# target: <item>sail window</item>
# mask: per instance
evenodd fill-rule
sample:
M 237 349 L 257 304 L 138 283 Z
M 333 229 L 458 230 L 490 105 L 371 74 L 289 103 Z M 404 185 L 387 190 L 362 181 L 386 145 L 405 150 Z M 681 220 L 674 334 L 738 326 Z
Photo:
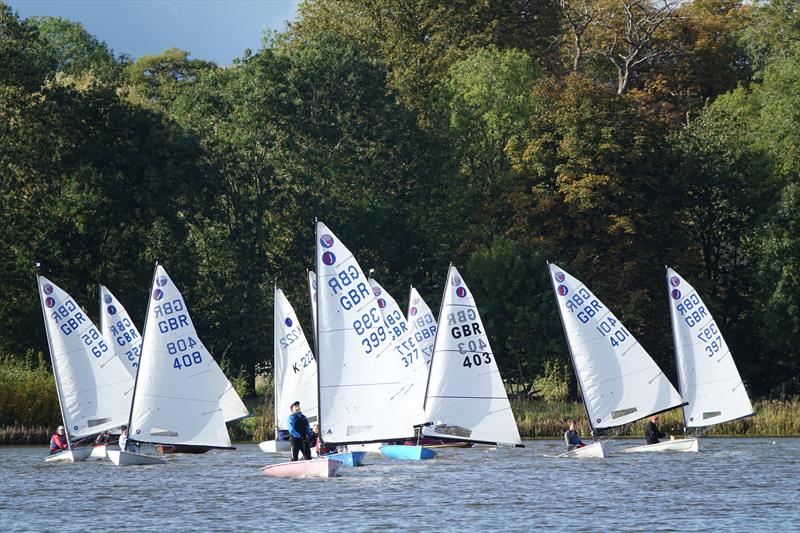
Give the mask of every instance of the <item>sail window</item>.
M 702 414 L 704 420 L 711 418 L 713 418 L 721 415 L 721 411 L 715 411 L 713 412 L 703 412 L 703 416 Z
M 630 408 L 613 411 L 611 412 L 612 419 L 617 419 L 628 415 L 637 412 L 637 407 L 632 407 L 634 408 Z
M 154 428 L 156 427 L 150 429 L 150 436 L 161 437 L 178 437 L 178 432 L 160 428 Z
M 90 419 L 87 421 L 88 427 L 93 427 L 111 422 L 111 418 L 105 417 L 107 418 L 94 419 Z

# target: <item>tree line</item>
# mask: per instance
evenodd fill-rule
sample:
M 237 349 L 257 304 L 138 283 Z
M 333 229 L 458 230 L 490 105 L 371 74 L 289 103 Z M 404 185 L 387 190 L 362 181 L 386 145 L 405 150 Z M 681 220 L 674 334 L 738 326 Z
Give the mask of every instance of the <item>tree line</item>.
M 106 284 L 134 316 L 144 316 L 153 264 L 159 260 L 181 288 L 204 343 L 229 371 L 252 382 L 254 365 L 272 359 L 272 283 L 284 289 L 301 316 L 307 316 L 306 269 L 313 268 L 313 219 L 324 220 L 403 306 L 410 283 L 437 309 L 448 263 L 458 264 L 477 301 L 504 377 L 519 394 L 536 393 L 536 378 L 569 360 L 545 263 L 553 260 L 590 286 L 669 374 L 675 376 L 663 265 L 674 267 L 699 290 L 721 327 L 751 395 L 781 396 L 800 392 L 800 35 L 800 15 L 794 1 L 675 0 L 483 0 L 465 3 L 428 0 L 309 0 L 300 4 L 298 16 L 282 33 L 266 33 L 259 51 L 246 50 L 227 68 L 176 49 L 137 58 L 116 53 L 76 22 L 54 17 L 22 18 L 0 1 L 0 353 L 20 358 L 48 350 L 33 276 L 35 263 L 97 318 L 98 283 Z

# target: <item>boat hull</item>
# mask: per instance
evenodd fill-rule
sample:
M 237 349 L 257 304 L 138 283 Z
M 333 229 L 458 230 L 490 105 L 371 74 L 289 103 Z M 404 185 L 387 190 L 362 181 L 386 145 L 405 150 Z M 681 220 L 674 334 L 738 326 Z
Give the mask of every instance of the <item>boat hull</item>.
M 421 460 L 432 459 L 436 457 L 436 452 L 421 446 L 393 445 L 385 445 L 380 448 L 380 453 L 385 457 L 395 460 Z
M 176 445 L 170 444 L 166 445 L 160 444 L 155 444 L 154 449 L 159 455 L 176 453 L 199 454 L 205 453 L 211 450 L 211 448 L 206 446 L 188 445 Z
M 45 458 L 45 462 L 55 462 L 72 463 L 84 461 L 90 457 L 92 453 L 92 448 L 88 447 L 82 447 L 62 451 L 56 454 L 50 455 Z
M 651 452 L 662 452 L 666 451 L 679 452 L 699 452 L 699 442 L 697 438 L 693 437 L 665 441 L 654 444 L 643 445 L 622 449 L 621 452 L 628 453 Z
M 325 458 L 318 458 L 318 459 L 287 462 L 264 466 L 261 470 L 261 474 L 271 477 L 289 478 L 318 477 L 326 478 L 335 476 L 342 465 L 341 461 Z
M 324 458 L 330 459 L 341 462 L 343 467 L 351 467 L 362 466 L 362 462 L 367 452 L 359 451 L 354 452 L 334 453 L 333 454 L 325 455 Z
M 166 460 L 161 458 L 130 452 L 119 450 L 107 450 L 106 453 L 111 462 L 118 466 L 147 465 L 152 465 L 165 464 Z
M 611 441 L 605 440 L 607 441 L 598 441 L 583 447 L 570 450 L 559 455 L 556 457 L 563 458 L 603 458 L 608 456 L 613 445 L 612 445 Z
M 377 443 L 353 444 L 347 445 L 348 451 L 362 451 L 370 453 L 380 453 L 380 448 L 388 443 L 375 442 Z
M 264 441 L 259 443 L 259 447 L 263 453 L 278 453 L 292 450 L 291 449 L 291 442 L 287 440 L 271 440 L 269 441 Z

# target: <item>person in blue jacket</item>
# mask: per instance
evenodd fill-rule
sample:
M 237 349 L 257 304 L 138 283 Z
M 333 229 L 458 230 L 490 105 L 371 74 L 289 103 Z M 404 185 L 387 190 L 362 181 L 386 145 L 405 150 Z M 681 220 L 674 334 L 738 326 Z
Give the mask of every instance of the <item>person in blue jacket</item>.
M 310 441 L 312 434 L 312 430 L 308 420 L 300 409 L 300 401 L 295 401 L 290 406 L 292 413 L 289 417 L 287 426 L 289 431 L 292 450 L 292 461 L 297 461 L 300 450 L 305 460 L 311 460 Z
M 578 432 L 576 428 L 576 424 L 575 420 L 569 420 L 569 429 L 565 433 L 564 437 L 569 451 L 578 448 L 586 446 L 582 441 Z

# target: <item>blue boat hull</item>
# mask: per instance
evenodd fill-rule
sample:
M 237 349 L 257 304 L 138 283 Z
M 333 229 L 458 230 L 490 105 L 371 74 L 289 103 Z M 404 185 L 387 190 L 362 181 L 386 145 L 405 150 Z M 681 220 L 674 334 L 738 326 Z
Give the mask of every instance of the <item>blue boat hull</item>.
M 342 462 L 342 467 L 350 467 L 361 466 L 363 459 L 367 452 L 360 452 L 356 452 L 336 453 L 325 455 L 324 457 Z
M 436 452 L 421 446 L 393 445 L 385 445 L 380 448 L 381 454 L 390 459 L 405 460 L 421 460 L 436 458 Z

